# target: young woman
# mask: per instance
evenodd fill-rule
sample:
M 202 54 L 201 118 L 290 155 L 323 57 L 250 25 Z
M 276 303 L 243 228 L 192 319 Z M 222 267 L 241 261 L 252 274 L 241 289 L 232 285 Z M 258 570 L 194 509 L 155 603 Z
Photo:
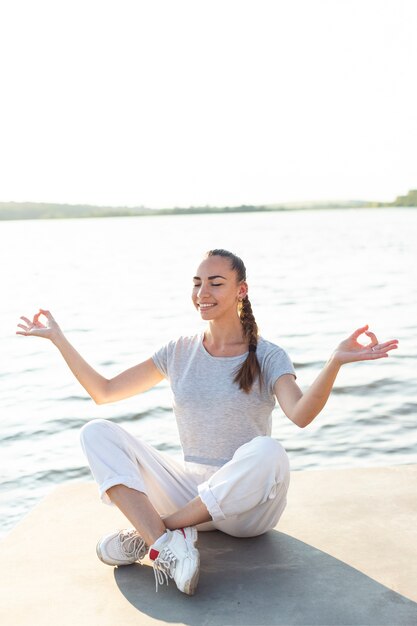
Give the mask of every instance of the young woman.
M 398 344 L 397 339 L 380 344 L 367 326 L 360 328 L 338 346 L 310 388 L 303 394 L 296 382 L 292 363 L 284 350 L 259 336 L 248 295 L 245 266 L 240 258 L 226 250 L 212 250 L 205 255 L 196 272 L 192 294 L 193 304 L 207 325 L 204 333 L 178 339 L 163 347 L 147 360 L 110 379 L 102 377 L 72 347 L 49 311 L 40 310 L 31 321 L 23 316 L 18 335 L 46 337 L 56 345 L 76 378 L 98 404 L 113 402 L 146 391 L 167 377 L 173 390 L 175 412 L 184 456 L 184 464 L 179 463 L 132 436 L 118 425 L 106 420 L 93 420 L 83 427 L 81 435 L 82 445 L 104 502 L 116 504 L 134 527 L 115 532 L 99 540 L 96 553 L 108 565 L 126 565 L 142 560 L 148 552 L 153 561 L 157 586 L 172 577 L 180 591 L 192 596 L 197 585 L 199 573 L 199 553 L 196 547 L 197 531 L 215 528 L 237 537 L 257 536 L 276 526 L 285 507 L 289 478 L 289 465 L 286 453 L 279 442 L 271 438 L 271 414 L 277 399 L 285 415 L 301 428 L 311 423 L 325 405 L 340 367 L 347 362 L 385 358 Z M 364 332 L 371 341 L 366 347 L 360 344 L 358 339 Z

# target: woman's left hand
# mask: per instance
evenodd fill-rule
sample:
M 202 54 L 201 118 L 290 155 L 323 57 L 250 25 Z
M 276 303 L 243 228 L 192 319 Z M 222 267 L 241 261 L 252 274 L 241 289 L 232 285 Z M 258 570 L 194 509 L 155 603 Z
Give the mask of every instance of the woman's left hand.
M 339 344 L 332 356 L 340 365 L 351 362 L 366 360 L 373 360 L 388 357 L 388 352 L 398 347 L 398 340 L 391 340 L 383 343 L 379 343 L 374 333 L 368 330 L 368 325 L 358 329 L 349 337 Z M 361 344 L 357 341 L 361 334 L 365 334 L 370 338 L 371 342 L 365 346 Z

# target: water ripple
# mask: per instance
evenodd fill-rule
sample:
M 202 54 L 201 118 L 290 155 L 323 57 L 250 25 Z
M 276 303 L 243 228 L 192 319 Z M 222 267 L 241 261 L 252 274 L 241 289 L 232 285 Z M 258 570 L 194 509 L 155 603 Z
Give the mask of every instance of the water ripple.
M 332 395 L 336 395 L 369 396 L 374 391 L 384 389 L 384 392 L 391 390 L 396 390 L 400 387 L 398 381 L 388 378 L 384 378 L 362 385 L 358 384 L 354 385 L 335 386 L 332 392 Z
M 379 335 L 398 336 L 401 348 L 375 368 L 367 363 L 362 369 L 350 366 L 344 371 L 323 414 L 309 428 L 301 430 L 284 418 L 278 407 L 274 412 L 273 433 L 288 450 L 293 469 L 309 469 L 417 462 L 417 384 L 413 373 L 417 370 L 417 331 L 414 269 L 416 265 L 415 227 L 417 212 L 394 210 L 360 210 L 361 229 L 350 211 L 326 211 L 326 229 L 322 228 L 322 212 L 244 215 L 163 217 L 156 224 L 152 219 L 96 220 L 13 224 L 8 242 L 15 271 L 8 289 L 16 288 L 16 302 L 33 302 L 39 297 L 34 285 L 15 280 L 26 273 L 17 251 L 23 234 L 28 258 L 37 258 L 45 286 L 59 283 L 65 271 L 65 290 L 54 290 L 55 314 L 61 310 L 68 321 L 67 332 L 78 337 L 82 352 L 95 364 L 111 369 L 138 360 L 138 350 L 148 354 L 174 337 L 196 331 L 199 322 L 189 307 L 187 283 L 176 277 L 188 276 L 191 260 L 216 239 L 221 229 L 231 249 L 247 249 L 258 318 L 268 330 L 265 338 L 290 347 L 301 386 L 323 367 L 329 346 L 337 345 L 358 315 L 376 326 Z M 91 417 L 90 399 L 69 377 L 65 364 L 40 341 L 10 341 L 10 319 L 14 312 L 1 310 L 0 332 L 13 348 L 7 371 L 0 372 L 4 392 L 0 400 L 2 420 L 2 474 L 9 488 L 0 511 L 0 530 L 18 519 L 45 491 L 45 486 L 74 479 L 90 479 L 88 467 L 83 467 L 77 432 Z M 144 396 L 115 405 L 94 408 L 94 414 L 124 425 L 160 449 L 176 453 L 179 447 L 168 382 L 163 382 Z M 39 246 L 39 229 L 54 246 L 54 264 L 48 263 L 49 248 Z M 80 239 L 76 266 L 70 266 L 74 236 Z M 186 228 L 177 230 L 174 244 L 170 236 L 180 221 Z M 263 246 L 253 246 L 255 229 Z M 150 273 L 142 270 L 149 265 L 149 258 L 155 259 Z M 393 253 L 393 232 L 399 254 Z M 157 284 L 154 277 L 162 277 L 164 288 Z M 276 232 L 280 233 L 281 246 L 276 246 Z M 166 268 L 176 280 L 166 280 Z M 110 299 L 107 285 L 113 284 Z M 68 228 L 73 229 L 73 237 L 68 237 Z M 114 254 L 107 255 L 110 244 Z M 366 235 L 372 227 L 373 237 Z
M 395 412 L 399 415 L 404 415 L 411 416 L 415 426 L 417 425 L 417 403 L 415 402 L 406 402 L 396 408 Z
M 68 417 L 47 421 L 41 428 L 34 429 L 30 427 L 31 426 L 12 431 L 10 434 L 3 434 L 0 439 L 1 443 L 8 443 L 23 440 L 31 440 L 48 437 L 61 432 L 81 429 L 90 419 Z M 117 423 L 123 423 L 141 420 L 148 418 L 158 418 L 158 416 L 171 415 L 172 411 L 171 407 L 163 407 L 159 406 L 140 412 L 132 412 L 116 415 L 111 417 L 111 421 Z
M 2 487 L 8 489 L 12 489 L 17 487 L 21 488 L 26 486 L 29 487 L 34 487 L 38 483 L 60 483 L 67 480 L 72 480 L 91 476 L 91 473 L 88 467 L 70 467 L 60 470 L 58 469 L 46 470 L 28 474 L 24 474 L 15 479 L 10 479 L 2 482 Z

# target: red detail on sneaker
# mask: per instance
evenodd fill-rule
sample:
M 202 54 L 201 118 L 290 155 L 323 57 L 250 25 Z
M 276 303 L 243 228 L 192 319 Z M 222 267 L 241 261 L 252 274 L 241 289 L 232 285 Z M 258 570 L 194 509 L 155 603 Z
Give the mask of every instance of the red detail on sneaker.
M 159 555 L 159 551 L 153 548 L 151 548 L 149 552 L 149 558 L 152 560 L 156 560 Z
M 185 534 L 184 528 L 180 528 L 179 531 L 180 529 L 182 533 L 184 537 L 185 539 L 186 537 L 186 532 Z

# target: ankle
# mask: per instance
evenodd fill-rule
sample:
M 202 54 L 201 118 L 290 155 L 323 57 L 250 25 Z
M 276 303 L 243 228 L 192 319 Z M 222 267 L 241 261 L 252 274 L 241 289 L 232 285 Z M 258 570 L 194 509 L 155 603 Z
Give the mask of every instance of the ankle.
M 168 532 L 166 531 L 161 535 L 151 544 L 152 546 L 153 547 L 157 549 L 165 542 L 168 536 Z

